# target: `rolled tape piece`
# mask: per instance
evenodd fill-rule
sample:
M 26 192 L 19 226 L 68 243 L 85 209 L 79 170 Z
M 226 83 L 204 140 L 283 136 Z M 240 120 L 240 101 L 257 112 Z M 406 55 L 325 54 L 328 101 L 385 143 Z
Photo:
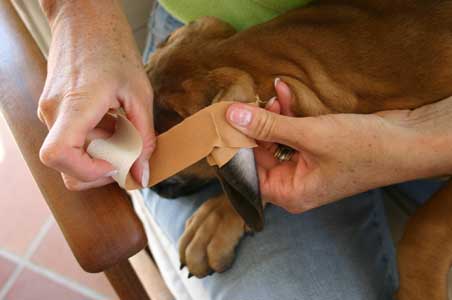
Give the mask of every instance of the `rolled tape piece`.
M 117 118 L 115 131 L 113 135 L 107 139 L 95 139 L 87 146 L 87 151 L 92 157 L 105 160 L 109 162 L 118 170 L 118 174 L 111 177 L 123 188 L 125 188 L 125 184 L 131 167 L 140 154 L 142 149 L 142 139 L 135 127 L 128 121 L 126 117 L 121 114 L 117 114 L 116 117 Z
M 208 106 L 157 137 L 156 147 L 149 162 L 150 174 L 149 187 L 154 185 L 174 175 L 202 159 L 206 158 L 210 165 L 221 167 L 229 161 L 237 152 L 241 148 L 251 148 L 257 146 L 255 142 L 231 126 L 225 119 L 227 107 L 233 102 L 221 102 Z M 142 151 L 142 139 L 134 127 L 123 115 L 118 115 L 115 133 L 109 138 L 104 140 L 100 139 L 94 140 L 88 145 L 87 152 L 93 157 L 107 161 L 117 168 L 118 174 L 113 177 L 120 186 L 128 190 L 142 188 L 130 175 L 130 168 Z

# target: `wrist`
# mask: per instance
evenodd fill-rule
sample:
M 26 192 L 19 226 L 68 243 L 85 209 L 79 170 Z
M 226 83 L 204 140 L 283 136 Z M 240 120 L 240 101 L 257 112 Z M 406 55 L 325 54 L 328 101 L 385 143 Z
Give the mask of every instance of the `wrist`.
M 396 161 L 401 162 L 399 172 L 401 176 L 405 176 L 399 181 L 448 175 L 452 174 L 452 127 L 450 123 L 452 119 L 452 97 L 433 104 L 426 105 L 411 111 L 410 110 L 390 112 L 384 117 L 390 126 L 389 131 L 388 145 L 389 151 Z
M 90 4 L 91 1 L 84 1 L 62 0 L 39 0 L 42 9 L 48 20 L 50 26 L 51 28 L 58 16 L 66 14 L 65 11 L 73 11 L 72 17 L 74 18 L 78 16 L 81 17 L 83 14 L 83 8 Z M 103 2 L 102 0 L 98 2 Z
M 119 56 L 123 58 L 118 60 L 136 65 L 141 65 L 141 57 L 135 42 L 131 28 L 117 0 L 85 0 L 81 1 L 59 0 L 41 0 L 41 4 L 46 12 L 52 33 L 52 41 L 50 49 L 49 60 L 54 56 L 59 56 L 58 53 L 72 53 L 80 61 L 71 61 L 66 63 L 74 66 L 77 62 L 81 66 L 85 65 L 89 66 L 91 62 L 95 62 L 104 61 L 110 59 L 117 60 Z M 56 63 L 61 64 L 61 56 Z M 57 55 L 52 55 L 52 53 L 57 53 Z
M 89 24 L 93 23 L 97 24 L 104 22 L 114 26 L 113 20 L 124 18 L 121 7 L 116 0 L 85 0 L 81 1 L 67 0 L 40 0 L 40 4 L 52 30 L 56 23 L 60 23 L 59 21 L 66 23 L 71 23 L 75 22 L 79 25 L 85 23 L 85 20 L 89 20 Z
M 452 116 L 452 96 L 441 101 L 418 108 L 411 112 L 406 120 L 409 127 L 414 133 L 426 156 L 431 157 L 432 165 L 431 173 L 434 176 L 452 175 L 452 128 L 451 124 Z
M 426 174 L 426 178 L 427 177 L 452 175 L 452 137 L 451 132 L 433 132 L 430 134 L 424 131 L 418 133 L 418 141 L 422 146 L 422 150 L 424 154 L 428 159 L 432 163 L 428 166 L 431 168 L 425 168 L 430 173 Z

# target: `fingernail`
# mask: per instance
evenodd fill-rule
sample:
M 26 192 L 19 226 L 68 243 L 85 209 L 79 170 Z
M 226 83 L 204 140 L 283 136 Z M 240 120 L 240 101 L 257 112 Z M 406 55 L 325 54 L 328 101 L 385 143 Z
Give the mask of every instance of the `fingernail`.
M 274 84 L 275 89 L 276 87 L 281 80 L 278 76 L 276 79 L 275 77 Z
M 109 172 L 104 175 L 106 177 L 111 177 L 116 175 L 120 172 L 117 170 L 113 170 Z
M 246 109 L 240 108 L 233 108 L 229 114 L 229 120 L 239 126 L 246 126 L 251 122 L 252 116 L 252 112 Z
M 275 96 L 273 97 L 266 103 L 265 108 L 270 108 L 274 103 L 277 97 Z
M 149 164 L 146 160 L 143 164 L 142 173 L 141 184 L 143 188 L 147 187 L 149 182 L 150 172 L 149 168 Z

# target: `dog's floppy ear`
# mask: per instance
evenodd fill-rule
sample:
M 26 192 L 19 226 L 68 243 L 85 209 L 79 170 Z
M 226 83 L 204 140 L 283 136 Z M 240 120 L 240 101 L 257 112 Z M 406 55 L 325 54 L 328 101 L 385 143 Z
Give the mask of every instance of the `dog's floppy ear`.
M 222 101 L 252 102 L 256 100 L 255 88 L 255 84 L 251 76 L 247 73 L 238 69 L 227 67 L 221 67 L 207 72 L 203 72 L 193 77 L 182 82 L 182 92 L 175 93 L 165 98 L 165 106 L 169 107 L 174 111 L 184 118 L 193 114 L 205 107 L 211 104 Z
M 260 195 L 258 177 L 255 164 L 253 149 L 240 149 L 238 153 L 226 164 L 222 167 L 216 169 L 216 174 L 222 186 L 224 192 L 235 209 L 244 220 L 248 227 L 254 231 L 262 231 L 264 224 L 263 207 Z M 215 85 L 217 94 L 212 101 L 212 103 L 223 101 L 254 102 L 256 98 L 255 84 L 251 76 L 246 72 L 236 69 L 223 67 L 211 71 L 208 77 Z
M 221 38 L 225 38 L 234 35 L 237 31 L 228 23 L 223 21 L 218 18 L 210 16 L 205 16 L 199 18 L 192 22 L 188 23 L 188 29 L 193 30 L 196 34 L 201 35 L 204 37 Z
M 256 87 L 253 78 L 247 73 L 239 69 L 228 67 L 220 67 L 209 72 L 207 79 L 216 91 L 216 95 L 211 102 L 214 103 L 222 101 L 251 102 L 256 101 Z
M 264 224 L 263 206 L 260 195 L 259 183 L 255 165 L 254 156 L 252 149 L 241 149 L 230 161 L 220 168 L 216 168 L 216 174 L 227 197 L 235 209 L 243 219 L 248 227 L 255 232 L 262 231 Z
M 196 43 L 202 48 L 203 43 L 208 40 L 217 39 L 224 39 L 229 37 L 233 35 L 237 32 L 230 24 L 219 19 L 215 17 L 209 16 L 204 16 L 190 22 L 185 26 L 179 28 L 172 32 L 166 39 L 166 40 L 159 44 L 158 48 L 162 48 L 167 45 L 179 41 L 188 41 Z

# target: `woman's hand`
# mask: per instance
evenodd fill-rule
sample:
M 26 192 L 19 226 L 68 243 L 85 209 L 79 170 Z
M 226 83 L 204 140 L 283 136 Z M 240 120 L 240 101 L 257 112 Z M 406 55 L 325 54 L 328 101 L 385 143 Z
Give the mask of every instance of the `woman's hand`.
M 40 157 L 43 163 L 61 172 L 66 186 L 73 191 L 100 186 L 112 182 L 111 176 L 117 170 L 106 161 L 91 158 L 85 150 L 87 140 L 109 136 L 109 132 L 95 127 L 110 109 L 123 108 L 128 118 L 139 131 L 142 137 L 144 149 L 132 169 L 132 174 L 138 182 L 147 182 L 149 177 L 148 161 L 153 150 L 155 141 L 152 113 L 152 89 L 142 66 L 141 58 L 135 44 L 130 27 L 117 1 L 95 0 L 87 1 L 41 0 L 41 4 L 48 17 L 52 32 L 52 40 L 48 60 L 48 72 L 44 90 L 40 99 L 38 112 L 39 118 L 49 127 L 49 132 L 41 148 Z
M 373 188 L 418 178 L 432 177 L 452 173 L 452 98 L 411 111 L 403 110 L 382 112 L 370 115 L 344 114 L 327 115 L 316 117 L 297 118 L 279 115 L 280 111 L 290 114 L 286 105 L 292 99 L 288 86 L 281 82 L 276 85 L 279 100 L 269 107 L 272 112 L 245 104 L 234 104 L 229 107 L 227 114 L 228 121 L 239 130 L 258 141 L 260 145 L 255 151 L 261 190 L 264 199 L 295 213 L 302 212 Z M 277 147 L 275 143 L 288 145 L 297 151 L 290 161 L 280 162 L 272 156 Z

